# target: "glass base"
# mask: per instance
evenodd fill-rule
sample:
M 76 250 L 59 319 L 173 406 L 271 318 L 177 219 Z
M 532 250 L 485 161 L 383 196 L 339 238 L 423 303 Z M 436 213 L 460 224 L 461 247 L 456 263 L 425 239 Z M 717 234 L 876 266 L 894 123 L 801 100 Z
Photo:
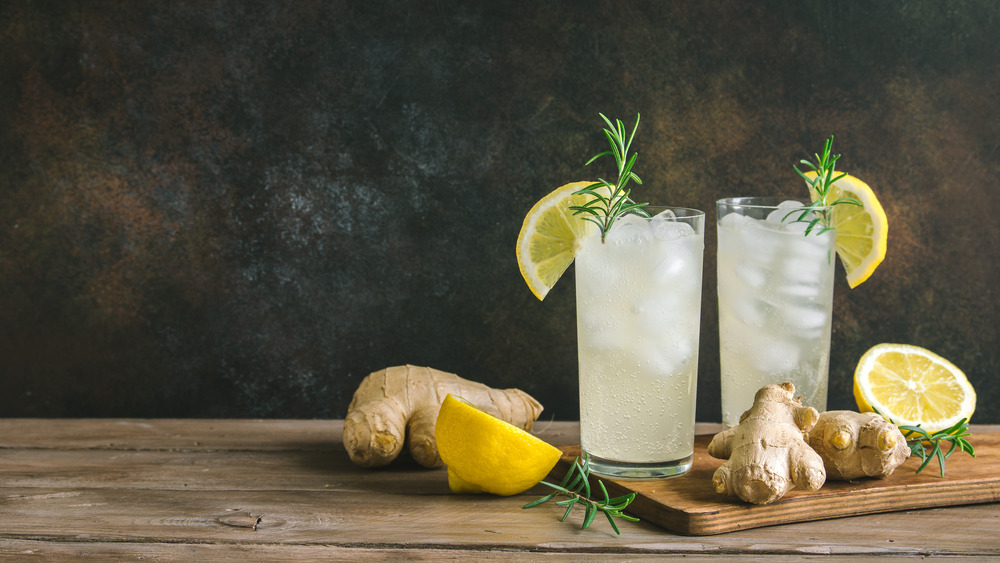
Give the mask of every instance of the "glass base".
M 591 474 L 619 479 L 636 480 L 648 480 L 661 479 L 681 476 L 688 472 L 692 466 L 693 454 L 677 460 L 666 462 L 640 463 L 624 462 L 606 459 L 588 454 Z

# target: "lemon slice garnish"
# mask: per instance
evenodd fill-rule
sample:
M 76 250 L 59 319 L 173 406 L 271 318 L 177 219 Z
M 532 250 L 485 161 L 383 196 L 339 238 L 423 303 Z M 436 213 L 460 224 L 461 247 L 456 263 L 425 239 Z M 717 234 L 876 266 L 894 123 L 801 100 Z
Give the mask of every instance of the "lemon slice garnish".
M 854 393 L 860 412 L 869 412 L 874 409 L 898 425 L 919 426 L 931 433 L 951 427 L 963 419 L 970 419 L 976 407 L 976 393 L 963 372 L 949 361 L 926 349 L 914 345 L 885 343 L 874 346 L 863 355 L 856 368 L 854 379 Z
M 573 261 L 581 239 L 598 228 L 581 216 L 574 216 L 571 206 L 582 205 L 593 198 L 587 195 L 572 195 L 595 182 L 574 182 L 556 189 L 537 202 L 526 215 L 517 240 L 516 254 L 520 271 L 530 289 L 539 300 L 543 299 Z
M 862 203 L 862 207 L 846 204 L 832 206 L 831 227 L 837 228 L 836 250 L 846 271 L 849 287 L 853 288 L 868 279 L 885 257 L 887 246 L 888 223 L 884 210 L 871 189 L 866 183 L 850 175 L 846 175 L 831 186 L 828 195 L 827 202 L 833 202 L 844 197 L 850 197 Z M 813 202 L 817 199 L 816 191 L 809 189 Z M 804 174 L 811 179 L 817 174 L 810 170 Z
M 489 493 L 505 496 L 517 494 L 527 490 L 542 480 L 555 465 L 562 451 L 521 429 L 481 411 L 467 402 L 449 394 L 443 402 L 435 425 L 435 438 L 440 456 L 447 467 L 450 489 L 457 493 Z

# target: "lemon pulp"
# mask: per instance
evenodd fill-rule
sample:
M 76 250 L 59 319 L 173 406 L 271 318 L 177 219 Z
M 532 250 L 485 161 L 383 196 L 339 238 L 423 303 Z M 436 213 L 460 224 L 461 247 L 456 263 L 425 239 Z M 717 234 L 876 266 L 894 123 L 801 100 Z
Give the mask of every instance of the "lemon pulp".
M 975 391 L 963 372 L 946 359 L 926 349 L 913 345 L 884 343 L 874 346 L 862 356 L 855 371 L 854 392 L 860 412 L 875 410 L 899 425 L 920 426 L 931 433 L 942 430 L 972 416 L 976 403 Z

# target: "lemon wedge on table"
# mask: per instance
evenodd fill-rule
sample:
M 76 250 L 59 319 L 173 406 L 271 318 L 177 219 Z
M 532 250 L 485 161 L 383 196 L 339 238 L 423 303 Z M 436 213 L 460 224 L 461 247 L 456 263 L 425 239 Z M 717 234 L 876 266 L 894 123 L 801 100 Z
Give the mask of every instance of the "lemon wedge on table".
M 949 428 L 963 419 L 970 419 L 976 407 L 976 393 L 963 372 L 948 360 L 926 349 L 914 345 L 885 343 L 874 346 L 863 355 L 856 368 L 854 379 L 854 393 L 860 412 L 876 410 L 900 426 L 919 426 L 931 433 Z
M 515 426 L 483 412 L 464 400 L 448 394 L 443 402 L 435 425 L 435 437 L 439 453 L 447 467 L 450 490 L 457 493 L 490 493 L 503 496 L 509 496 L 526 491 L 544 478 L 555 465 L 562 453 L 559 449 Z
M 530 289 L 539 300 L 543 299 L 573 261 L 582 238 L 597 229 L 596 225 L 575 215 L 570 207 L 584 204 L 592 198 L 587 195 L 572 195 L 595 182 L 573 182 L 556 189 L 537 202 L 526 215 L 517 240 L 516 253 L 520 271 Z
M 844 197 L 850 197 L 860 202 L 862 207 L 846 204 L 832 206 L 831 227 L 836 228 L 836 250 L 847 273 L 847 282 L 852 289 L 868 279 L 885 257 L 887 245 L 888 222 L 884 210 L 870 187 L 864 182 L 850 175 L 846 175 L 832 184 L 829 191 L 827 201 L 832 202 Z M 804 174 L 811 179 L 817 175 L 813 170 Z M 809 189 L 814 202 L 817 198 L 816 191 Z

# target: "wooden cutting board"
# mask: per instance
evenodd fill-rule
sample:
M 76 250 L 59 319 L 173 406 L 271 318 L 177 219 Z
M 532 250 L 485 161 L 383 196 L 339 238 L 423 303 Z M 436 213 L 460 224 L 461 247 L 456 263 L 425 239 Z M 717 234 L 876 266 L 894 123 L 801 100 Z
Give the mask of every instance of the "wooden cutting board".
M 817 492 L 794 490 L 775 503 L 759 506 L 746 503 L 735 497 L 725 497 L 716 493 L 712 485 L 712 474 L 724 462 L 707 455 L 707 448 L 711 435 L 696 436 L 692 470 L 684 476 L 668 479 L 645 481 L 612 479 L 600 476 L 612 497 L 633 492 L 637 493 L 627 512 L 670 531 L 686 535 L 708 535 L 772 525 L 894 511 L 968 504 L 1000 502 L 1000 433 L 973 434 L 970 439 L 976 451 L 976 458 L 957 451 L 947 460 L 945 477 L 941 478 L 936 460 L 917 475 L 920 459 L 912 456 L 887 479 L 861 479 L 853 481 L 829 481 Z M 553 471 L 558 480 L 562 478 L 580 451 L 579 445 L 561 447 L 564 455 Z M 595 488 L 597 478 L 592 475 L 591 480 Z

